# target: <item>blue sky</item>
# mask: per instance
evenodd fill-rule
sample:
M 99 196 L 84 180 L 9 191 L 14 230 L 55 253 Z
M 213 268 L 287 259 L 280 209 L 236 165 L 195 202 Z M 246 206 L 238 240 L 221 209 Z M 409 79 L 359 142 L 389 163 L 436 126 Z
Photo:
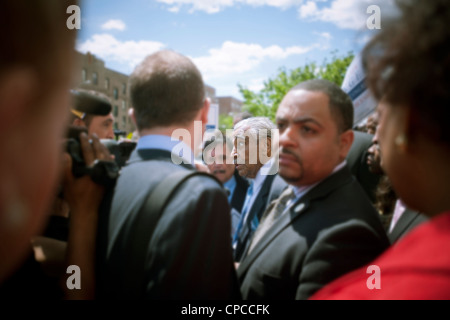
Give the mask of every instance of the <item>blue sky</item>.
M 129 75 L 137 64 L 147 55 L 162 49 L 171 49 L 190 57 L 199 68 L 207 84 L 216 88 L 216 96 L 232 96 L 241 99 L 237 83 L 253 90 L 261 89 L 264 81 L 275 76 L 281 67 L 291 69 L 302 66 L 309 62 L 322 63 L 324 59 L 331 58 L 333 50 L 339 55 L 344 55 L 350 51 L 357 53 L 374 30 L 367 30 L 366 21 L 370 15 L 366 12 L 368 5 L 375 4 L 381 8 L 381 14 L 388 11 L 390 0 L 126 0 L 83 0 L 81 7 L 82 20 L 76 48 L 83 53 L 89 51 L 104 61 L 107 67 Z

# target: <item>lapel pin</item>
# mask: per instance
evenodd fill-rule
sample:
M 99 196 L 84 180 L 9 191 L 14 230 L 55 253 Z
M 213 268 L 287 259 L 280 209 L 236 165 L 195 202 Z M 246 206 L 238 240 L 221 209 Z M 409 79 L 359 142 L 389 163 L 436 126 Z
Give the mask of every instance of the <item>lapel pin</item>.
M 303 203 L 298 204 L 294 209 L 294 212 L 297 213 L 301 212 L 304 208 L 305 206 L 305 204 Z

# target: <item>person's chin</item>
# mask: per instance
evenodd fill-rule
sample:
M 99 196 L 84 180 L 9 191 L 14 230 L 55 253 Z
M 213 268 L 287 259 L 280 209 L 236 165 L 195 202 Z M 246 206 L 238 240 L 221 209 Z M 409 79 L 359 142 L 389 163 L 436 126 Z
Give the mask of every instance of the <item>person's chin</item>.
M 280 165 L 278 172 L 279 176 L 281 177 L 288 182 L 294 182 L 298 180 L 299 178 L 299 173 L 302 171 L 298 168 L 299 169 L 295 169 L 290 166 L 282 166 Z
M 244 175 L 248 172 L 247 171 L 244 165 L 236 165 L 236 170 L 237 170 L 239 175 L 242 176 L 246 176 Z

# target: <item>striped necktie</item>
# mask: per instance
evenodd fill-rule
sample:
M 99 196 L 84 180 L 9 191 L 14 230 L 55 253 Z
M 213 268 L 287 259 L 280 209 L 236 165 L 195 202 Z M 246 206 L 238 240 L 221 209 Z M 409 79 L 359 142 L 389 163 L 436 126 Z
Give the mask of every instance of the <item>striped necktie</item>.
M 248 187 L 246 196 L 240 218 L 236 231 L 233 238 L 233 245 L 234 247 L 237 243 L 238 238 L 241 230 L 246 220 L 246 216 L 251 198 L 253 194 L 253 186 L 254 182 L 255 181 L 251 180 L 250 183 L 249 187 Z
M 263 236 L 270 228 L 273 224 L 286 209 L 289 201 L 295 198 L 295 194 L 292 189 L 293 188 L 288 187 L 280 196 L 272 207 L 267 209 L 263 215 L 260 223 L 251 241 L 248 252 L 249 254 L 253 250 L 254 246 L 258 243 Z

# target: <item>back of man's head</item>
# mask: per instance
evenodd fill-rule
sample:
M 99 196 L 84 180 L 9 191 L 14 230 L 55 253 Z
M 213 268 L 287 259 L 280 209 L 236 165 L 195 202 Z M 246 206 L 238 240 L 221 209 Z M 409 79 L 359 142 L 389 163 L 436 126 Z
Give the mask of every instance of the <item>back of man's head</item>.
M 301 83 L 291 89 L 291 91 L 296 90 L 302 90 L 314 92 L 320 92 L 329 97 L 329 105 L 330 111 L 335 121 L 336 121 L 339 132 L 344 132 L 352 128 L 354 113 L 352 100 L 341 88 L 332 82 L 322 79 L 313 79 Z
M 157 127 L 166 127 L 174 125 L 183 125 L 193 121 L 197 113 L 203 106 L 203 102 L 205 98 L 204 83 L 200 72 L 190 59 L 182 55 L 172 51 L 165 50 L 153 54 L 146 57 L 142 63 L 136 67 L 130 78 L 131 97 L 137 126 L 139 130 Z

